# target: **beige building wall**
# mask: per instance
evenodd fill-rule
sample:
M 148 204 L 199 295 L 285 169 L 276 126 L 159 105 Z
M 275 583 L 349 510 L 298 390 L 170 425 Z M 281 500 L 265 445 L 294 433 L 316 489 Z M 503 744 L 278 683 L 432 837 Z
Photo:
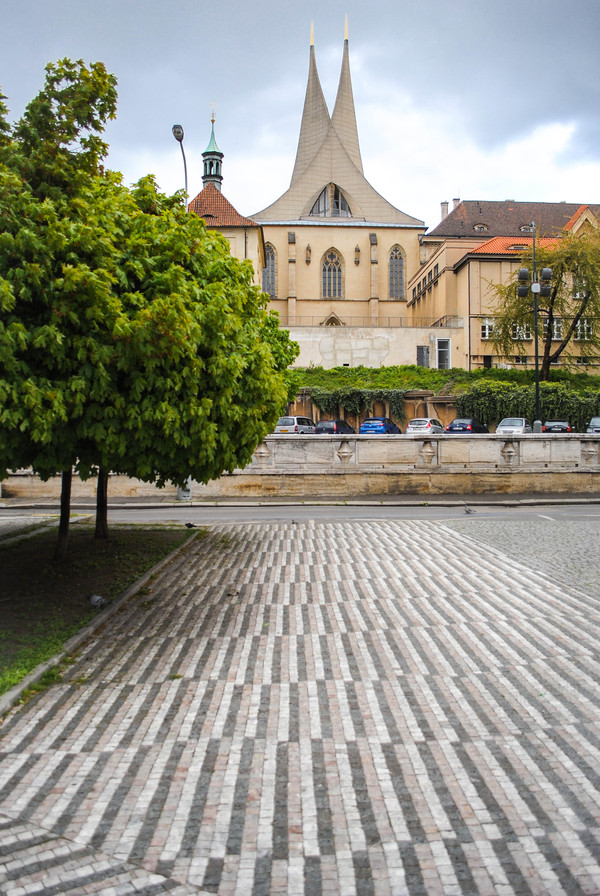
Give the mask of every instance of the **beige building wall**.
M 263 224 L 265 244 L 273 247 L 275 255 L 275 297 L 272 304 L 286 326 L 318 326 L 327 322 L 333 313 L 341 323 L 350 326 L 397 326 L 407 322 L 408 283 L 412 272 L 418 264 L 420 228 L 384 227 L 347 221 L 342 225 L 295 222 L 288 224 Z M 322 266 L 325 255 L 333 249 L 342 259 L 342 298 L 322 297 Z M 400 249 L 403 261 L 403 295 L 401 299 L 390 297 L 389 276 L 390 253 L 396 246 Z
M 261 237 L 261 229 L 257 227 L 252 228 L 226 227 L 218 230 L 229 242 L 231 254 L 240 260 L 250 260 L 253 266 L 253 283 L 262 287 L 262 270 L 265 263 L 264 256 L 263 241 Z

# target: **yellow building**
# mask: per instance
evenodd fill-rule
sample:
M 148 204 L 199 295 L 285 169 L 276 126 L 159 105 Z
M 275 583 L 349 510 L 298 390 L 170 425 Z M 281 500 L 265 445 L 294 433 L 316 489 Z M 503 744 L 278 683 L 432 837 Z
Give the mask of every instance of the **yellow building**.
M 561 202 L 556 203 L 500 201 L 455 201 L 450 214 L 446 204 L 442 204 L 442 222 L 421 238 L 421 264 L 408 285 L 410 293 L 409 307 L 415 321 L 422 317 L 446 318 L 460 321 L 462 326 L 453 346 L 452 366 L 474 369 L 508 364 L 534 367 L 535 353 L 532 333 L 518 334 L 520 344 L 511 358 L 496 357 L 489 337 L 493 327 L 493 310 L 496 303 L 495 284 L 506 284 L 515 277 L 524 252 L 531 250 L 534 223 L 539 244 L 555 242 L 566 229 L 576 232 L 583 227 L 598 226 L 598 207 Z M 585 342 L 585 332 L 580 343 Z

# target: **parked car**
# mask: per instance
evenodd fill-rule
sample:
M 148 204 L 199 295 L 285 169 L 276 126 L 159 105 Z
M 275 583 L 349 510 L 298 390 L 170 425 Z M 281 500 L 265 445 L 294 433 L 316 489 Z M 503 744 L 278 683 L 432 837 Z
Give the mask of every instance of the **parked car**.
M 312 419 L 300 416 L 283 416 L 278 419 L 274 432 L 275 434 L 294 433 L 306 433 L 315 434 L 316 425 Z
M 600 433 L 600 417 L 596 416 L 597 417 L 592 417 L 590 421 L 587 426 L 586 431 L 588 433 Z
M 340 419 L 334 420 L 322 420 L 317 423 L 315 433 L 318 434 L 355 434 L 355 429 L 345 421 Z
M 455 418 L 451 423 L 446 426 L 446 433 L 451 434 L 465 434 L 488 433 L 489 431 L 487 427 L 475 418 Z
M 542 427 L 542 432 L 547 433 L 569 433 L 573 431 L 568 421 L 562 420 L 551 420 L 544 423 Z
M 518 417 L 508 417 L 501 420 L 495 431 L 498 434 L 523 434 L 532 433 L 532 427 L 526 418 Z
M 371 417 L 364 420 L 359 429 L 359 434 L 397 434 L 402 433 L 400 429 L 391 419 L 384 417 Z
M 406 433 L 416 433 L 423 434 L 440 433 L 444 433 L 444 427 L 442 423 L 435 418 L 427 417 L 425 418 L 415 418 L 410 420 L 406 427 Z

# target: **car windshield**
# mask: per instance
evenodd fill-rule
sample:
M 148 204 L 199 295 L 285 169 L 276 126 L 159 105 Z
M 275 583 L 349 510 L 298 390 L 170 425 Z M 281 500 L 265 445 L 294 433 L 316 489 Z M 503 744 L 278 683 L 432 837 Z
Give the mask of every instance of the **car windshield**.
M 295 421 L 296 420 L 292 417 L 280 417 L 277 424 L 279 426 L 285 426 L 294 425 Z
M 409 425 L 414 426 L 423 426 L 427 425 L 428 421 L 426 418 L 417 418 L 417 419 L 410 420 Z
M 502 420 L 500 425 L 519 426 L 524 425 L 524 420 L 521 418 L 506 418 Z
M 471 423 L 471 419 L 454 419 L 453 424 L 463 425 L 467 425 Z

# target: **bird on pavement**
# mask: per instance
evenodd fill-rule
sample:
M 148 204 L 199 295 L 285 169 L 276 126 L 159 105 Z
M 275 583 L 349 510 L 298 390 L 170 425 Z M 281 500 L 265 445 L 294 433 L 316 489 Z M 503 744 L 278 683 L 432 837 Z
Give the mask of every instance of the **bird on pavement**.
M 464 507 L 465 513 L 470 514 L 475 513 L 476 511 L 468 506 L 466 503 Z

